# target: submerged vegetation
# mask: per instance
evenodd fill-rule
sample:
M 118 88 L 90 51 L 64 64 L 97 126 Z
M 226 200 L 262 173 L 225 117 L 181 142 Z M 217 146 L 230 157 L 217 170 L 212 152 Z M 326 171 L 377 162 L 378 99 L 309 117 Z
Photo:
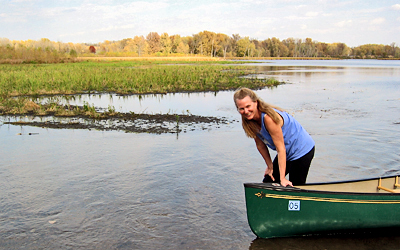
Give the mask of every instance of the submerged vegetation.
M 87 104 L 80 108 L 62 105 L 57 102 L 43 104 L 35 102 L 35 98 L 42 96 L 83 94 L 81 93 L 116 93 L 122 95 L 157 93 L 215 91 L 234 89 L 243 86 L 253 88 L 260 88 L 279 84 L 277 80 L 271 79 L 267 80 L 263 79 L 240 77 L 253 73 L 247 67 L 222 64 L 226 62 L 204 62 L 139 60 L 140 61 L 121 61 L 85 62 L 61 64 L 22 64 L 12 65 L 6 64 L 0 65 L 0 115 L 6 115 L 27 114 L 39 116 L 53 115 L 58 116 L 69 116 L 85 114 L 94 118 L 115 113 L 114 107 L 109 107 L 108 112 L 99 113 L 94 108 Z

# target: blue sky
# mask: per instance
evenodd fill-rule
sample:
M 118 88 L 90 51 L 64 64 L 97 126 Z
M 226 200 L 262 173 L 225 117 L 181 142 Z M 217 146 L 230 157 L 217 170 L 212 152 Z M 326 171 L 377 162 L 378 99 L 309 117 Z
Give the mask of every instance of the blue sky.
M 304 39 L 308 37 L 316 41 L 329 43 L 338 42 L 344 42 L 350 47 L 371 43 L 390 45 L 393 41 L 400 47 L 400 1 L 388 0 L 373 1 L 367 0 L 273 0 L 234 0 L 228 1 L 206 0 L 191 1 L 185 0 L 144 0 L 140 1 L 108 0 L 0 0 L 0 36 L 12 40 L 37 40 L 41 38 L 47 38 L 53 41 L 70 42 L 89 42 L 94 43 L 106 40 L 120 40 L 126 38 L 132 38 L 137 35 L 146 35 L 150 32 L 166 33 L 173 35 L 189 36 L 205 30 L 228 35 L 237 34 L 260 40 L 276 37 L 282 40 L 290 37 Z

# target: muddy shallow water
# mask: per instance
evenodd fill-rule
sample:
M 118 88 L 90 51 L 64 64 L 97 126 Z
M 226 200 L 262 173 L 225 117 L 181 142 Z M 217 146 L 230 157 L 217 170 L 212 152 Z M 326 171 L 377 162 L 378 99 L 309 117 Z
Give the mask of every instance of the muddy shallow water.
M 247 223 L 242 182 L 260 182 L 265 166 L 252 141 L 245 136 L 238 121 L 218 126 L 175 134 L 140 134 L 111 131 L 53 129 L 3 124 L 0 128 L 0 249 L 7 249 L 246 249 L 277 249 L 286 247 L 292 249 L 334 249 L 397 248 L 400 236 L 339 236 L 257 240 Z M 316 153 L 307 182 L 334 181 L 400 174 L 400 61 L 346 61 L 270 61 L 256 65 L 260 77 L 272 76 L 289 84 L 257 91 L 263 99 L 287 110 L 296 117 L 316 141 Z M 111 103 L 118 111 L 154 114 L 159 113 L 171 113 L 221 117 L 231 120 L 239 118 L 232 101 L 232 91 L 214 93 L 179 94 L 120 97 L 110 95 L 77 97 L 71 104 L 81 105 L 84 101 L 106 109 Z
M 151 133 L 155 134 L 170 133 L 178 134 L 198 130 L 208 130 L 214 128 L 218 128 L 222 125 L 225 125 L 236 121 L 238 120 L 229 120 L 225 118 L 221 118 L 208 116 L 204 116 L 177 114 L 143 114 L 117 113 L 116 114 L 102 118 L 95 118 L 75 116 L 71 117 L 54 117 L 50 116 L 42 117 L 33 117 L 29 116 L 21 117 L 13 117 L 7 116 L 3 123 L 20 126 L 30 126 L 46 128 L 65 129 L 80 129 L 106 131 L 118 131 L 136 133 Z

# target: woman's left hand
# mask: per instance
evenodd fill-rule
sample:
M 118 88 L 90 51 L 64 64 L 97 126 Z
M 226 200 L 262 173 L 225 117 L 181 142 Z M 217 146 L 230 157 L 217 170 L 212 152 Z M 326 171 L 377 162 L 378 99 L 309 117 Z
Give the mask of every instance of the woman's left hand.
M 281 185 L 284 187 L 288 186 L 288 185 L 293 187 L 293 186 L 292 182 L 291 182 L 285 178 L 281 180 Z

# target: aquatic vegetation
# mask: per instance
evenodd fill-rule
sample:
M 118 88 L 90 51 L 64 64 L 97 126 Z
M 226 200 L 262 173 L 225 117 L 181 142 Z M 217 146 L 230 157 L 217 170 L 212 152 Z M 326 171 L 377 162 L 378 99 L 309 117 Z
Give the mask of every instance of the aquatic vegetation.
M 251 88 L 259 88 L 280 84 L 276 80 L 270 79 L 244 78 L 240 76 L 255 74 L 244 66 L 212 63 L 208 62 L 168 61 L 168 65 L 163 61 L 145 61 L 119 61 L 87 62 L 60 64 L 40 64 L 0 65 L 0 114 L 18 114 L 33 113 L 37 114 L 62 113 L 68 114 L 72 110 L 67 110 L 60 105 L 56 106 L 38 104 L 35 108 L 30 107 L 25 108 L 27 101 L 40 96 L 57 95 L 70 95 L 84 93 L 115 93 L 123 95 L 157 93 L 186 92 L 215 91 L 233 89 L 243 86 Z M 84 104 L 83 111 L 94 116 L 97 112 L 94 107 Z M 111 107 L 107 113 L 116 113 Z
M 31 96 L 86 93 L 103 92 L 111 92 L 123 94 L 160 93 L 190 91 L 215 91 L 235 88 L 240 86 L 261 87 L 272 85 L 264 80 L 254 78 L 248 79 L 238 77 L 251 73 L 243 66 L 216 65 L 200 64 L 169 65 L 132 62 L 116 62 L 108 63 L 82 62 L 84 63 L 28 65 L 0 65 L 0 94 L 10 96 Z

